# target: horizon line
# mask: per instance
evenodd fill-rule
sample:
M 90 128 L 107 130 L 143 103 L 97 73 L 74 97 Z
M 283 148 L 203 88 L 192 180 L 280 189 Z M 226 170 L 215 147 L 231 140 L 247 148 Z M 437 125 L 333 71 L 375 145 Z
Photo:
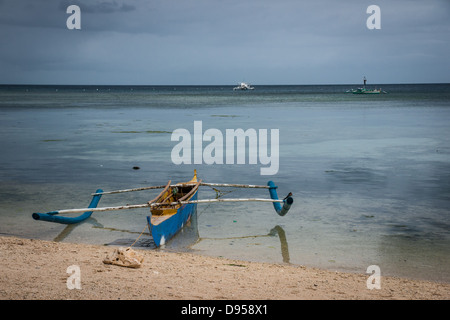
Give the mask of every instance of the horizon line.
M 121 86 L 126 87 L 147 87 L 158 86 L 162 87 L 167 86 L 190 87 L 211 87 L 230 86 L 234 86 L 237 84 L 53 84 L 49 83 L 45 84 L 35 84 L 5 83 L 0 83 L 0 86 L 86 86 L 117 87 Z M 361 83 L 344 83 L 310 84 L 259 84 L 251 83 L 251 85 L 256 86 L 334 86 L 357 85 L 361 85 Z M 435 85 L 450 84 L 450 82 L 406 82 L 404 83 L 370 83 L 365 85 L 371 86 L 374 85 L 430 85 Z

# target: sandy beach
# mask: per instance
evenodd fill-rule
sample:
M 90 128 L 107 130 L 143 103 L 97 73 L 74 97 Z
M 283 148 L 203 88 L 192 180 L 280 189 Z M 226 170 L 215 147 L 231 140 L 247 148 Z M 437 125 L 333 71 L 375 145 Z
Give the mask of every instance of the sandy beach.
M 22 300 L 27 299 L 63 300 L 68 299 L 93 300 L 117 299 L 124 300 L 150 299 L 173 300 L 229 300 L 249 300 L 346 299 L 369 300 L 373 299 L 428 300 L 446 300 L 450 298 L 450 284 L 381 276 L 380 289 L 367 289 L 368 274 L 354 274 L 329 271 L 301 266 L 259 263 L 208 257 L 189 253 L 172 253 L 153 251 L 135 250 L 144 256 L 144 260 L 140 268 L 133 269 L 103 263 L 104 259 L 114 251 L 115 247 L 81 244 L 64 243 L 11 237 L 0 237 L 0 299 Z M 79 288 L 69 289 L 68 279 L 74 275 L 71 266 L 79 268 Z M 76 281 L 70 281 L 73 287 Z

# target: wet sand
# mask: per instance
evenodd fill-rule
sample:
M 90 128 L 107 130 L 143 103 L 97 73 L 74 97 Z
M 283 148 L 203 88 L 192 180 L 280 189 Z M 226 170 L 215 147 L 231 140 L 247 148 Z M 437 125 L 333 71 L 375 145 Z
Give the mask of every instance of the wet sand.
M 135 250 L 145 257 L 141 268 L 132 269 L 103 263 L 104 259 L 114 251 L 115 247 L 81 244 L 64 243 L 11 237 L 0 237 L 0 299 L 24 300 L 29 299 L 62 300 L 68 299 L 83 300 L 136 300 L 140 299 L 183 300 L 289 300 L 304 299 L 308 300 L 329 299 L 345 300 L 349 299 L 366 300 L 376 299 L 425 300 L 448 300 L 450 296 L 450 284 L 381 276 L 380 289 L 367 289 L 368 274 L 356 274 L 330 271 L 301 266 L 249 262 L 210 257 L 187 253 L 171 253 L 154 250 Z M 80 288 L 68 289 L 68 281 L 73 287 L 76 283 L 73 279 L 74 273 L 66 273 L 71 266 L 79 267 L 80 275 Z

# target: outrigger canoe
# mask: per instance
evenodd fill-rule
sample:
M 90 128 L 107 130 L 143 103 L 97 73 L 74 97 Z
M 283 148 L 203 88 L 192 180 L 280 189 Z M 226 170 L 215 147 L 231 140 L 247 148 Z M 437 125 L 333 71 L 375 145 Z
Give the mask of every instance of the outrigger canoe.
M 292 194 L 291 193 L 282 200 L 278 199 L 277 190 L 278 187 L 270 180 L 266 186 L 211 183 L 203 183 L 202 180 L 198 180 L 196 171 L 194 171 L 194 176 L 190 181 L 182 183 L 172 184 L 170 180 L 166 185 L 120 190 L 105 192 L 101 189 L 92 194 L 93 198 L 88 208 L 76 209 L 68 209 L 53 211 L 45 213 L 33 213 L 32 217 L 36 220 L 66 224 L 74 224 L 82 222 L 88 219 L 94 211 L 99 212 L 114 210 L 146 208 L 150 208 L 150 214 L 147 218 L 148 227 L 150 232 L 157 247 L 163 245 L 181 230 L 195 212 L 199 203 L 227 202 L 242 202 L 246 201 L 271 202 L 278 215 L 283 216 L 288 212 L 293 202 Z M 259 198 L 251 198 L 227 199 L 222 198 L 198 200 L 199 186 L 222 187 L 253 188 L 268 188 L 271 199 Z M 126 192 L 148 190 L 151 189 L 163 189 L 157 197 L 147 203 L 112 207 L 97 207 L 102 195 Z M 81 213 L 78 217 L 65 217 L 60 214 Z

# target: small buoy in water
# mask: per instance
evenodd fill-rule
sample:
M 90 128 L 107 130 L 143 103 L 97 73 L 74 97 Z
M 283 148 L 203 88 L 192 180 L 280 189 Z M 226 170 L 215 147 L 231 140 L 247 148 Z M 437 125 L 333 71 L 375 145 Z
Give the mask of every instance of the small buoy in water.
M 134 170 L 138 170 L 141 168 L 138 166 L 134 166 L 133 168 Z

